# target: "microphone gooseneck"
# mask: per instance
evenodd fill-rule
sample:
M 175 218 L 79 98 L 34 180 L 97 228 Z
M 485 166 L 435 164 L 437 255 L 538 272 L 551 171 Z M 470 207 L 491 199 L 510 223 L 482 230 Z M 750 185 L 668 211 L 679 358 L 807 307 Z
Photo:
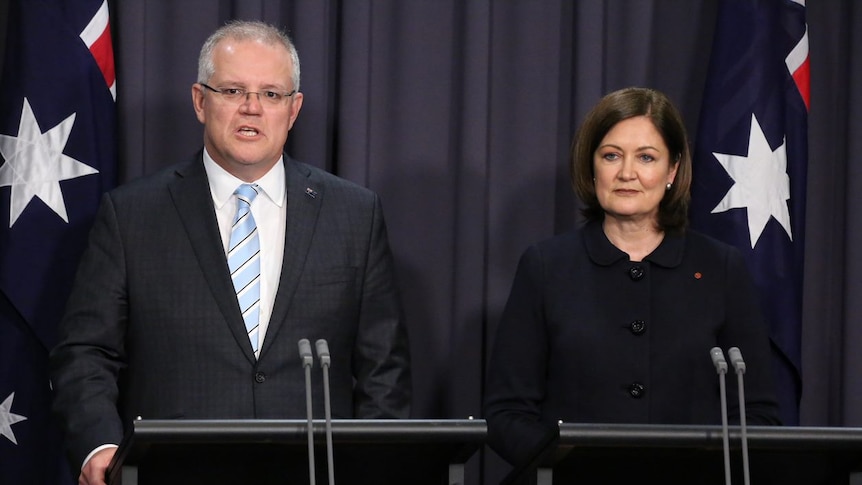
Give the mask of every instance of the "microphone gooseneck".
M 741 435 L 743 467 L 744 485 L 750 485 L 750 476 L 748 446 L 747 442 L 746 407 L 744 393 L 744 380 L 743 376 L 746 370 L 745 362 L 742 357 L 741 351 L 736 347 L 731 347 L 728 351 L 729 358 L 737 376 Z
M 309 466 L 309 481 L 310 485 L 315 485 L 316 482 L 315 471 L 313 425 L 312 394 L 311 387 L 311 369 L 313 365 L 313 357 L 309 340 L 307 339 L 302 339 L 298 341 L 298 348 L 305 374 L 305 393 L 306 399 L 307 421 L 308 456 Z
M 723 451 L 724 456 L 725 484 L 731 485 L 731 479 L 729 447 L 728 417 L 727 413 L 725 376 L 727 372 L 728 368 L 723 351 L 718 347 L 713 347 L 710 351 L 710 355 L 714 366 L 719 377 L 722 427 Z
M 315 344 L 323 375 L 325 422 L 326 436 L 328 473 L 329 485 L 335 485 L 334 470 L 333 442 L 332 433 L 331 404 L 329 378 L 329 372 L 331 363 L 331 359 L 327 342 L 325 339 L 318 339 Z

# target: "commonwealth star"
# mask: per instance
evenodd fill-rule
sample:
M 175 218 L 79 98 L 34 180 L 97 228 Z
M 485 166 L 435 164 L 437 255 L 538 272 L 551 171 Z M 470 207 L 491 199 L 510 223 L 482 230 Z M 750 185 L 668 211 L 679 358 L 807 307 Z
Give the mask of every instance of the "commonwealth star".
M 74 125 L 75 117 L 74 113 L 46 132 L 42 133 L 28 100 L 25 97 L 17 136 L 0 135 L 0 152 L 6 161 L 0 168 L 0 187 L 11 186 L 9 227 L 11 228 L 33 198 L 38 197 L 68 224 L 68 215 L 59 182 L 87 175 L 98 173 L 96 169 L 62 153 Z

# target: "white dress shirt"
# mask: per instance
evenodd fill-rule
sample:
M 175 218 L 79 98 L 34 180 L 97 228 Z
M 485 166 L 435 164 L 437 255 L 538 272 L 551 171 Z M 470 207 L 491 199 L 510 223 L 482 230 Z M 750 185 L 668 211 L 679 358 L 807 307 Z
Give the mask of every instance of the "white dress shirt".
M 262 190 L 251 204 L 251 211 L 258 229 L 261 254 L 261 291 L 259 333 L 259 349 L 263 348 L 265 338 L 279 282 L 283 259 L 286 221 L 286 186 L 283 160 L 280 158 L 270 171 L 258 180 L 251 182 L 258 185 Z M 203 159 L 210 187 L 224 250 L 227 255 L 231 228 L 237 209 L 237 197 L 233 194 L 237 187 L 245 182 L 233 176 L 217 164 L 204 149 Z

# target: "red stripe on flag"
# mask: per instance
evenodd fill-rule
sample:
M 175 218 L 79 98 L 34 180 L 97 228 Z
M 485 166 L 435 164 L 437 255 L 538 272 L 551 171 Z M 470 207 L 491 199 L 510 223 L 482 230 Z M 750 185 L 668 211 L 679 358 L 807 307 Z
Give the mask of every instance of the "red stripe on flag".
M 792 76 L 799 91 L 805 103 L 807 111 L 810 107 L 810 70 L 809 59 L 807 56 L 804 61 L 797 70 L 793 72 Z
M 105 79 L 106 83 L 109 88 L 114 84 L 115 78 L 115 70 L 111 37 L 109 28 L 106 28 L 95 42 L 90 46 L 90 50 L 96 61 Z

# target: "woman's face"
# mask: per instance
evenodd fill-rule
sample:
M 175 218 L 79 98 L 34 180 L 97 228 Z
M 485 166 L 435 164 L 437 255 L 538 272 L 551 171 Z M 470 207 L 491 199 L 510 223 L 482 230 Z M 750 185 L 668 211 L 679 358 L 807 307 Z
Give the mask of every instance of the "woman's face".
M 672 163 L 670 154 L 663 138 L 649 118 L 645 116 L 638 116 L 620 121 L 611 129 L 601 141 L 593 156 L 596 196 L 607 217 L 623 221 L 657 221 L 659 204 L 666 192 L 668 183 L 673 183 L 679 163 Z

